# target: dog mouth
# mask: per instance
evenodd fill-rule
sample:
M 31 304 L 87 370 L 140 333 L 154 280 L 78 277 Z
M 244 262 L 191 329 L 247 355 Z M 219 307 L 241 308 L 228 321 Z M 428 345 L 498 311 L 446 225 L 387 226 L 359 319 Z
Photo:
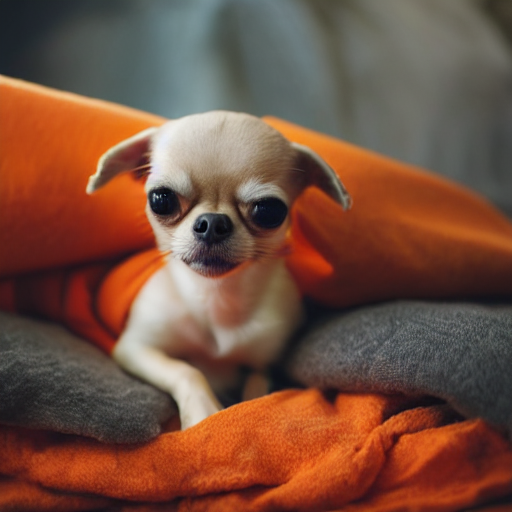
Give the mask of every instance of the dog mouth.
M 230 272 L 240 265 L 240 262 L 218 255 L 197 254 L 193 256 L 182 258 L 183 261 L 195 272 L 203 276 L 212 278 L 216 277 L 220 277 Z

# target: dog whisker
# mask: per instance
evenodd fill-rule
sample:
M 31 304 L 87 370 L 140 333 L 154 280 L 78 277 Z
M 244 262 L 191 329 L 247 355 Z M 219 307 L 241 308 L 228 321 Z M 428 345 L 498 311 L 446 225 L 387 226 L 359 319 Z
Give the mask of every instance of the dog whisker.
M 151 164 L 150 163 L 146 163 L 146 164 L 141 165 L 137 167 L 129 169 L 129 172 L 133 172 L 143 170 L 147 170 L 151 168 Z
M 134 168 L 130 169 L 130 171 L 136 180 L 142 179 L 143 178 L 150 173 L 151 165 L 149 162 L 147 163 Z

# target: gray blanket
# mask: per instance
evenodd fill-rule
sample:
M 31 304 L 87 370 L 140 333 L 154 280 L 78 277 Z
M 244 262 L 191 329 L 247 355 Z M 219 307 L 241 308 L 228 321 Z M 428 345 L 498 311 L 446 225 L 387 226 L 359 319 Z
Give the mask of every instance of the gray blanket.
M 415 396 L 431 396 L 443 399 L 465 417 L 482 417 L 496 426 L 508 428 L 512 434 L 512 306 L 488 306 L 459 303 L 434 303 L 415 301 L 399 301 L 357 309 L 346 313 L 336 313 L 325 317 L 300 338 L 287 363 L 287 370 L 299 383 L 320 388 L 362 392 L 397 393 Z
M 468 417 L 480 416 L 499 428 L 512 432 L 512 306 L 487 306 L 468 304 L 401 301 L 329 314 L 306 328 L 293 345 L 282 366 L 289 376 L 302 385 L 344 391 L 362 391 L 436 397 L 446 401 L 461 414 Z M 163 393 L 125 374 L 102 352 L 57 326 L 0 313 L 0 423 L 86 435 L 108 442 L 140 442 L 158 435 L 163 425 L 177 411 L 174 402 Z
M 107 442 L 128 443 L 148 440 L 160 433 L 162 424 L 178 410 L 168 395 L 125 374 L 108 356 L 92 345 L 74 336 L 59 326 L 0 313 L 0 423 L 88 436 Z

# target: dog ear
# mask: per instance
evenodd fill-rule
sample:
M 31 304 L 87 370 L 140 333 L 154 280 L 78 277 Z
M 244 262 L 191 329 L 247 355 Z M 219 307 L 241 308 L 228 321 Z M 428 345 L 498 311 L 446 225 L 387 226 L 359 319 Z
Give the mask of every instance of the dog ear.
M 136 169 L 149 163 L 149 156 L 150 142 L 152 135 L 159 129 L 156 127 L 152 127 L 138 133 L 114 146 L 101 156 L 98 162 L 96 173 L 90 177 L 87 185 L 86 192 L 91 194 L 103 186 L 120 173 Z
M 352 198 L 335 172 L 318 154 L 308 147 L 291 141 L 292 147 L 298 152 L 297 168 L 305 172 L 305 186 L 314 185 L 318 187 L 326 193 L 338 203 L 346 210 L 350 209 L 352 205 Z

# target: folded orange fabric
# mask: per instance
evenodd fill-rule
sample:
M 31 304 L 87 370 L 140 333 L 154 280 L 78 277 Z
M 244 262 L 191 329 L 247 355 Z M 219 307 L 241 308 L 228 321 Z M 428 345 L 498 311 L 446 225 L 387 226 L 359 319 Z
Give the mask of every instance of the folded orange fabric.
M 162 118 L 96 100 L 89 99 L 6 78 L 0 78 L 0 206 L 0 308 L 45 316 L 64 324 L 109 351 L 122 328 L 132 300 L 145 279 L 163 263 L 155 249 L 127 261 L 122 256 L 154 246 L 151 231 L 143 213 L 144 195 L 142 184 L 125 174 L 90 198 L 84 191 L 89 175 L 93 173 L 99 156 L 110 146 L 148 126 L 162 124 Z M 510 297 L 512 293 L 512 224 L 498 212 L 474 194 L 436 176 L 280 120 L 266 120 L 290 139 L 308 145 L 324 157 L 339 173 L 354 199 L 354 208 L 347 214 L 315 188 L 307 191 L 295 207 L 293 235 L 295 249 L 287 262 L 303 293 L 330 306 L 348 306 L 396 298 L 449 298 Z
M 170 432 L 143 446 L 109 446 L 84 438 L 5 427 L 0 427 L 0 510 L 89 510 L 111 506 L 132 510 L 158 510 L 158 503 L 170 503 L 179 510 L 315 510 L 342 508 L 349 511 L 455 510 L 512 492 L 512 451 L 507 441 L 479 420 L 457 422 L 441 407 L 424 407 L 383 396 L 338 394 L 333 404 L 315 390 L 281 392 L 227 409 L 186 432 Z M 126 174 L 92 197 L 85 196 L 85 186 L 99 156 L 112 145 L 142 129 L 163 122 L 159 117 L 2 77 L 0 89 L 0 308 L 38 315 L 58 321 L 109 351 L 113 346 L 137 290 L 162 263 L 143 213 L 144 195 L 141 183 Z M 339 173 L 354 199 L 354 208 L 345 214 L 318 190 L 306 190 L 294 210 L 294 250 L 287 262 L 303 293 L 335 308 L 395 298 L 510 298 L 512 294 L 512 225 L 496 210 L 474 194 L 433 175 L 277 119 L 266 120 L 287 137 L 316 149 Z
M 119 499 L 130 511 L 127 502 L 147 505 L 139 510 L 220 511 L 320 511 L 334 510 L 374 512 L 406 510 L 458 510 L 511 492 L 512 454 L 506 441 L 479 420 L 456 422 L 444 405 L 402 410 L 410 406 L 405 400 L 372 395 L 339 395 L 332 404 L 316 390 L 299 391 L 289 390 L 234 406 L 185 431 L 168 433 L 143 446 L 107 446 L 93 440 L 42 432 L 25 432 L 6 427 L 0 429 L 0 472 L 25 485 L 15 488 L 11 479 L 0 480 L 0 510 L 6 510 L 9 503 L 14 510 L 92 510 L 91 499 L 97 498 L 96 508 L 104 507 L 106 497 L 112 507 Z M 12 505 L 33 499 L 32 507 L 17 508 Z M 46 509 L 35 506 L 42 502 L 41 495 L 46 499 Z M 159 508 L 158 503 L 172 504 L 174 508 Z

